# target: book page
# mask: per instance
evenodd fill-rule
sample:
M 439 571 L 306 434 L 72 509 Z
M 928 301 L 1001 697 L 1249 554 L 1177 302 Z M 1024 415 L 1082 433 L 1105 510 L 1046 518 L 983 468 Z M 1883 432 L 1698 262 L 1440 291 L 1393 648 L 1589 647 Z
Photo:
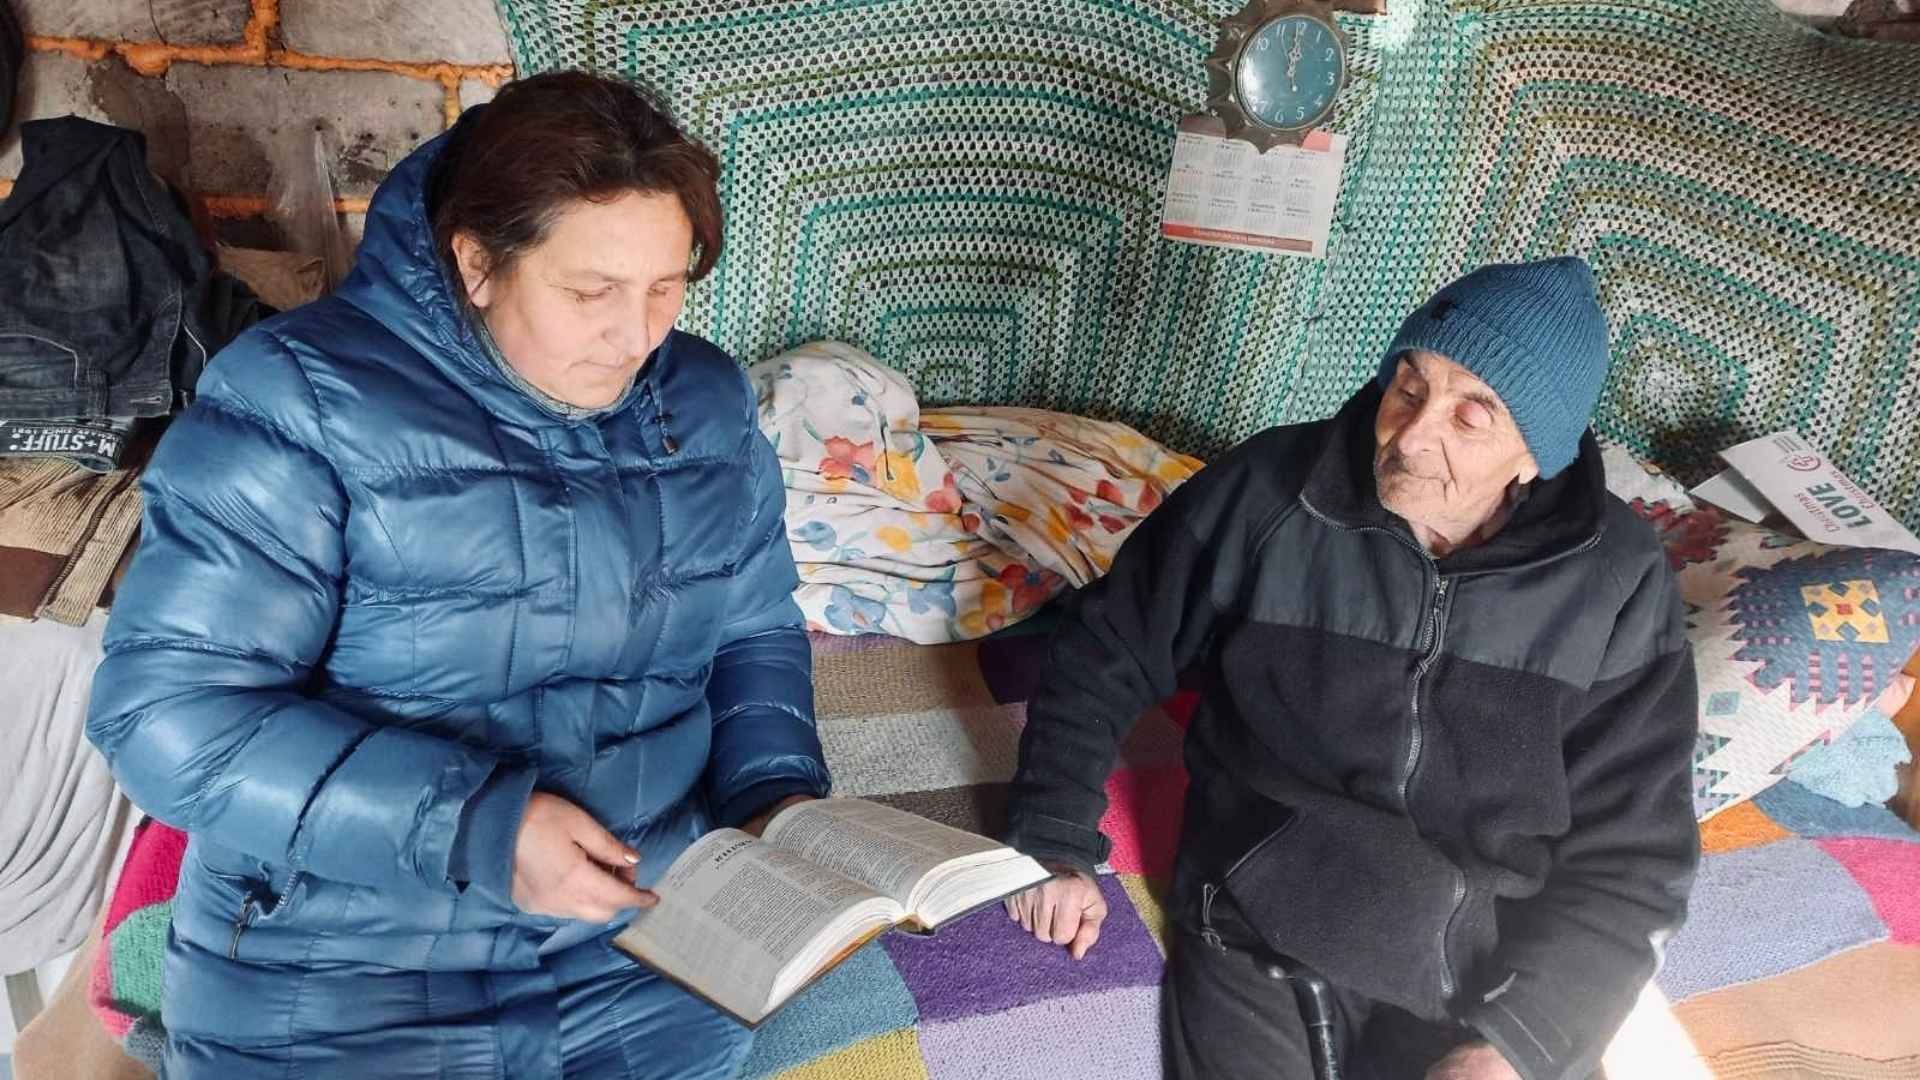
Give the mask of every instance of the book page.
M 708 834 L 684 851 L 654 888 L 661 900 L 655 907 L 641 911 L 614 943 L 749 1022 L 757 1022 L 767 1010 L 769 996 L 784 967 L 810 949 L 828 926 L 857 907 L 879 905 L 897 914 L 897 906 L 883 901 L 862 884 L 759 841 L 739 830 L 723 829 Z
M 812 863 L 860 880 L 907 908 L 911 905 L 915 886 L 928 874 L 951 860 L 1002 850 L 1002 846 L 986 838 L 876 803 L 858 799 L 834 798 L 797 803 L 776 817 L 764 834 L 766 843 L 791 852 Z
M 922 880 L 914 903 L 909 906 L 913 917 L 904 928 L 912 932 L 928 932 L 952 919 L 1016 892 L 1047 880 L 1052 875 L 1034 860 L 1011 849 L 1003 848 L 997 851 L 971 856 L 946 864 Z

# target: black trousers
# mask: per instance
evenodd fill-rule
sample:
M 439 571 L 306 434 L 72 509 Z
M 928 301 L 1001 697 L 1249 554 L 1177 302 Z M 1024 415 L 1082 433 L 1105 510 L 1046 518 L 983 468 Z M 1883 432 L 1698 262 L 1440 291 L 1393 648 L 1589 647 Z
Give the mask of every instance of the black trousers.
M 1231 903 L 1215 902 L 1206 919 L 1216 935 L 1203 937 L 1204 928 L 1177 920 L 1169 936 L 1169 959 L 1163 996 L 1163 1051 L 1169 1080 L 1315 1079 L 1307 1034 L 1292 984 L 1273 974 L 1273 964 Z M 1458 1044 L 1475 1039 L 1473 1031 L 1457 1025 L 1430 1023 L 1398 1008 L 1337 990 L 1340 1018 L 1342 1076 L 1348 1080 L 1421 1080 L 1427 1068 Z

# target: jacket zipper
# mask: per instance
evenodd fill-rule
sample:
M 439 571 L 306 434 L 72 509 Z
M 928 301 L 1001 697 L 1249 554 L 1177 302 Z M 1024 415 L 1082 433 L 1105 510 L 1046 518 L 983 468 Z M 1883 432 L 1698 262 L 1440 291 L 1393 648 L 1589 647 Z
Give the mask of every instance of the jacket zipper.
M 1448 580 L 1436 572 L 1436 583 L 1431 604 L 1424 622 L 1422 637 L 1422 655 L 1414 674 L 1411 696 L 1411 722 L 1408 748 L 1397 790 L 1398 802 L 1410 817 L 1410 785 L 1419 762 L 1424 740 L 1419 701 L 1420 692 L 1426 676 L 1439 654 L 1444 637 L 1444 608 L 1449 585 Z
M 1211 946 L 1224 950 L 1223 942 L 1211 921 L 1211 912 L 1214 900 L 1224 889 L 1225 883 L 1251 858 L 1278 837 L 1291 829 L 1297 818 L 1290 818 L 1242 854 L 1221 876 L 1221 884 L 1202 883 L 1202 938 Z
M 1448 857 L 1448 863 L 1453 876 L 1452 907 L 1439 933 L 1438 945 L 1441 964 L 1440 969 L 1442 996 L 1451 999 L 1456 990 L 1456 980 L 1447 950 L 1447 942 L 1467 891 L 1466 873 Z
M 1411 819 L 1411 809 L 1408 803 L 1408 791 L 1422 746 L 1423 736 L 1419 713 L 1419 689 L 1428 670 L 1438 655 L 1444 634 L 1441 620 L 1448 583 L 1430 554 L 1392 530 L 1370 525 L 1344 526 L 1331 521 L 1303 498 L 1301 504 L 1311 516 L 1330 527 L 1352 532 L 1374 532 L 1386 535 L 1415 554 L 1425 569 L 1431 571 L 1436 582 L 1433 603 L 1423 614 L 1420 644 L 1422 657 L 1416 669 L 1412 695 L 1412 718 L 1408 751 L 1401 778 L 1396 787 L 1396 795 L 1403 810 Z
M 249 892 L 244 898 L 234 922 L 234 927 L 228 955 L 228 960 L 236 960 L 241 937 L 251 923 L 257 904 L 255 897 Z
M 1401 788 L 1401 802 L 1411 820 L 1411 810 L 1407 803 L 1408 791 L 1417 763 L 1421 731 L 1418 705 L 1419 687 L 1428 669 L 1439 653 L 1444 637 L 1444 603 L 1449 583 L 1445 577 L 1438 577 L 1433 608 L 1434 639 L 1416 672 L 1413 699 L 1413 749 L 1410 753 L 1407 773 Z M 1449 857 L 1448 862 L 1453 875 L 1452 908 L 1439 934 L 1440 972 L 1443 996 L 1451 998 L 1456 991 L 1457 981 L 1447 949 L 1447 943 L 1467 892 L 1467 879 L 1465 871 Z M 1597 546 L 1601 536 L 1596 534 L 1565 553 L 1569 555 L 1581 553 Z M 1543 559 L 1510 569 L 1527 569 L 1551 560 Z
M 1211 883 L 1203 883 L 1202 888 L 1203 903 L 1201 917 L 1203 941 L 1216 950 L 1225 951 L 1223 940 L 1211 922 L 1211 912 L 1215 896 L 1221 888 Z
M 1367 525 L 1345 525 L 1332 521 L 1303 496 L 1298 501 L 1310 516 L 1330 528 L 1351 532 L 1378 532 L 1390 537 L 1411 551 L 1434 572 L 1436 584 L 1429 625 L 1431 635 L 1415 674 L 1412 702 L 1413 709 L 1409 751 L 1404 774 L 1399 787 L 1400 802 L 1409 819 L 1413 817 L 1408 801 L 1410 785 L 1418 763 L 1423 737 L 1418 701 L 1421 684 L 1431 665 L 1437 658 L 1444 640 L 1444 606 L 1449 584 L 1430 555 L 1411 541 L 1389 529 Z M 1442 852 L 1453 872 L 1452 908 L 1438 936 L 1442 996 L 1450 998 L 1456 992 L 1457 982 L 1447 950 L 1447 940 L 1467 891 L 1466 874 L 1456 862 Z M 1528 569 L 1594 548 L 1601 541 L 1601 534 L 1597 532 L 1571 549 L 1503 570 L 1509 572 Z
M 1410 787 L 1419 763 L 1424 740 L 1419 701 L 1422 686 L 1443 645 L 1445 634 L 1445 607 L 1449 584 L 1448 578 L 1438 574 L 1436 567 L 1434 592 L 1428 622 L 1429 638 L 1422 657 L 1415 670 L 1411 696 L 1411 720 L 1408 751 L 1398 792 L 1403 810 L 1411 821 Z M 1448 861 L 1453 880 L 1451 909 L 1438 934 L 1437 945 L 1440 961 L 1441 990 L 1444 998 L 1451 998 L 1455 991 L 1455 980 L 1447 950 L 1447 938 L 1465 894 L 1464 872 L 1449 857 Z
M 1330 527 L 1355 532 L 1378 532 L 1390 537 L 1414 553 L 1433 574 L 1435 583 L 1433 600 L 1424 620 L 1422 658 L 1416 668 L 1411 698 L 1412 710 L 1408 752 L 1397 792 L 1403 811 L 1411 822 L 1413 817 L 1409 802 L 1410 786 L 1422 751 L 1423 731 L 1419 708 L 1419 693 L 1426 675 L 1441 651 L 1445 634 L 1444 612 L 1449 583 L 1429 553 L 1391 530 L 1374 526 L 1342 526 L 1327 518 L 1303 498 L 1300 503 L 1312 517 Z M 1447 939 L 1466 893 L 1465 873 L 1451 857 L 1442 852 L 1453 875 L 1452 907 L 1437 936 L 1442 996 L 1450 999 L 1456 991 L 1457 983 L 1447 949 Z M 1585 550 L 1598 542 L 1597 534 L 1573 551 Z
M 233 923 L 233 931 L 228 954 L 230 960 L 237 959 L 237 953 L 241 938 L 257 917 L 276 915 L 290 900 L 294 891 L 301 882 L 304 871 L 292 871 L 270 911 L 251 890 L 245 893 Z

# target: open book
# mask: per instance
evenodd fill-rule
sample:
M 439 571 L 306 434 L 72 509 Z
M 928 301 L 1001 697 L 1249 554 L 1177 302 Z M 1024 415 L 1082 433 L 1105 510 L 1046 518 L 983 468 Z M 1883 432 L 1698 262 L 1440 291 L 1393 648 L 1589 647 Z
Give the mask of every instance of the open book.
M 948 920 L 1050 877 L 1036 861 L 983 837 L 879 804 L 858 799 L 834 798 L 794 804 L 772 819 L 760 840 L 738 829 L 716 829 L 687 848 L 653 887 L 660 900 L 615 938 L 615 945 L 748 1026 L 756 1026 L 800 990 L 889 928 L 929 933 Z

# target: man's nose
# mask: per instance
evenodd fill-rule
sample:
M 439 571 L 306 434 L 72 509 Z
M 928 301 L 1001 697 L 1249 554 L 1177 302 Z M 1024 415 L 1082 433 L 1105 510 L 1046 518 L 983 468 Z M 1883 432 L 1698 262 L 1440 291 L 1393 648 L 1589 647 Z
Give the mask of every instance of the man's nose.
M 1434 400 L 1430 399 L 1421 404 L 1400 431 L 1395 441 L 1402 454 L 1411 457 L 1430 452 L 1438 452 L 1444 438 L 1449 415 L 1448 410 Z

